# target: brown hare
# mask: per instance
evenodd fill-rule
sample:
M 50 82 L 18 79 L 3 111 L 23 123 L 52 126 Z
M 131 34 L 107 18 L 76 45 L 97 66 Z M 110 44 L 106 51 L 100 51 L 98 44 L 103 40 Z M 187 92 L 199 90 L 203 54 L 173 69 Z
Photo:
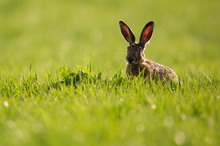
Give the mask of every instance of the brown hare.
M 176 82 L 178 81 L 178 77 L 174 71 L 168 67 L 157 63 L 149 59 L 146 59 L 144 53 L 145 48 L 145 44 L 148 43 L 152 35 L 154 26 L 154 22 L 152 21 L 148 22 L 144 27 L 141 34 L 140 39 L 138 43 L 135 42 L 135 37 L 133 33 L 129 27 L 122 21 L 119 21 L 119 25 L 121 30 L 121 32 L 125 39 L 130 45 L 127 49 L 127 54 L 126 58 L 127 62 L 126 73 L 129 76 L 137 76 L 142 75 L 146 78 L 151 79 L 157 82 L 158 81 L 163 81 L 161 82 L 168 81 Z

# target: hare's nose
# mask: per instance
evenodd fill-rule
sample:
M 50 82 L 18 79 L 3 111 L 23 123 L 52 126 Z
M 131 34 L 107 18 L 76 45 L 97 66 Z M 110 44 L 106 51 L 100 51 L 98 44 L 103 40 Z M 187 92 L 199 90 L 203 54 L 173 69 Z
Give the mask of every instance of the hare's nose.
M 135 60 L 134 59 L 133 57 L 128 57 L 127 59 L 128 63 L 132 64 L 131 63 Z

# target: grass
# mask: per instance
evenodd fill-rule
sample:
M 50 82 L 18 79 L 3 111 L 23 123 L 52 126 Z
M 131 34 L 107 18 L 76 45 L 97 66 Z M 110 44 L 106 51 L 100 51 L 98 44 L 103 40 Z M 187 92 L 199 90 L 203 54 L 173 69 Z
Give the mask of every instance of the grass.
M 74 71 L 68 68 L 61 68 L 57 74 L 45 76 L 44 79 L 39 80 L 37 74 L 26 74 L 19 78 L 11 76 L 1 82 L 1 124 L 1 144 L 6 145 L 45 145 L 145 145 L 159 145 L 163 143 L 165 145 L 218 145 L 219 141 L 219 132 L 220 128 L 219 121 L 219 109 L 220 105 L 219 88 L 219 80 L 212 76 L 207 76 L 201 73 L 196 73 L 197 77 L 192 74 L 188 74 L 177 86 L 155 84 L 154 82 L 146 83 L 143 79 L 139 78 L 132 80 L 127 79 L 121 72 L 117 73 L 112 77 L 104 77 L 100 74 L 93 74 L 87 70 L 81 67 Z
M 204 0 L 188 1 L 181 2 L 172 0 L 167 2 L 158 0 L 150 1 L 137 0 L 135 3 L 127 1 L 101 1 L 97 0 L 89 1 L 50 0 L 46 1 L 41 0 L 33 1 L 1 0 L 0 5 L 0 113 L 0 145 L 9 146 L 62 145 L 133 145 L 142 146 L 146 145 L 155 146 L 160 145 L 171 146 L 180 145 L 195 146 L 199 145 L 208 146 L 218 146 L 220 142 L 220 105 L 219 44 L 220 32 L 218 28 L 220 22 L 219 15 L 219 2 L 215 0 L 208 3 Z M 146 56 L 158 62 L 169 66 L 175 70 L 179 76 L 181 83 L 174 85 L 167 84 L 163 85 L 147 81 L 141 78 L 129 79 L 124 74 L 126 49 L 127 44 L 121 36 L 118 23 L 122 18 L 132 29 L 138 38 L 143 27 L 147 21 L 154 20 L 156 25 L 152 39 L 146 50 Z

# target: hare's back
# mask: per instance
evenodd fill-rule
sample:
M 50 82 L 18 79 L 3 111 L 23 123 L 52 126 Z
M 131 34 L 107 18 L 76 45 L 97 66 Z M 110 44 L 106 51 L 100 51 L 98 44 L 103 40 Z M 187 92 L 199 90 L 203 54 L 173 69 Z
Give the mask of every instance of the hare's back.
M 170 80 L 175 81 L 173 80 L 178 80 L 178 76 L 176 74 L 172 69 L 168 67 L 152 61 L 150 62 L 153 64 L 154 72 L 153 74 L 160 78 L 160 80 L 165 80 L 163 79 L 167 80 Z

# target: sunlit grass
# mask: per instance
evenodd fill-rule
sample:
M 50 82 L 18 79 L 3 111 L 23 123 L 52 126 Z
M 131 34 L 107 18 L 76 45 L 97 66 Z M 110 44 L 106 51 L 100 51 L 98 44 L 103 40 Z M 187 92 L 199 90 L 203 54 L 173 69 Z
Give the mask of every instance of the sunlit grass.
M 219 135 L 218 131 L 220 127 L 218 123 L 220 101 L 219 94 L 219 80 L 213 76 L 208 76 L 202 73 L 196 73 L 196 75 L 188 73 L 184 76 L 182 76 L 179 84 L 175 86 L 169 84 L 165 85 L 145 81 L 141 78 L 129 79 L 120 72 L 111 77 L 104 76 L 100 73 L 95 74 L 82 67 L 74 69 L 66 68 L 61 68 L 56 74 L 46 75 L 41 79 L 34 73 L 22 75 L 16 77 L 10 76 L 6 78 L 8 80 L 1 79 L 0 87 L 1 95 L 1 125 L 2 137 L 1 141 L 11 145 L 17 145 L 17 141 L 21 145 L 58 145 L 63 144 L 70 145 L 74 144 L 87 145 L 145 145 L 143 144 L 157 145 L 162 143 L 165 145 L 195 145 L 199 144 L 204 145 L 217 145 Z M 14 137 L 11 142 L 10 137 Z M 164 136 L 167 138 L 164 142 Z
M 62 145 L 134 145 L 141 146 L 147 145 L 156 146 L 160 145 L 171 146 L 177 145 L 198 146 L 218 146 L 220 142 L 220 112 L 220 77 L 219 40 L 220 36 L 219 23 L 219 8 L 220 2 L 216 0 L 208 2 L 204 0 L 188 1 L 190 0 L 181 1 L 139 0 L 135 1 L 123 0 L 109 0 L 105 1 L 97 0 L 72 1 L 68 0 L 29 1 L 25 0 L 0 0 L 0 116 L 0 145 L 9 146 Z M 178 75 L 180 80 L 179 84 L 161 84 L 147 81 L 141 78 L 128 79 L 125 74 L 125 60 L 127 43 L 121 35 L 117 22 L 122 19 L 129 25 L 135 33 L 137 40 L 144 25 L 152 19 L 155 23 L 155 29 L 150 43 L 146 49 L 146 57 L 172 68 Z

